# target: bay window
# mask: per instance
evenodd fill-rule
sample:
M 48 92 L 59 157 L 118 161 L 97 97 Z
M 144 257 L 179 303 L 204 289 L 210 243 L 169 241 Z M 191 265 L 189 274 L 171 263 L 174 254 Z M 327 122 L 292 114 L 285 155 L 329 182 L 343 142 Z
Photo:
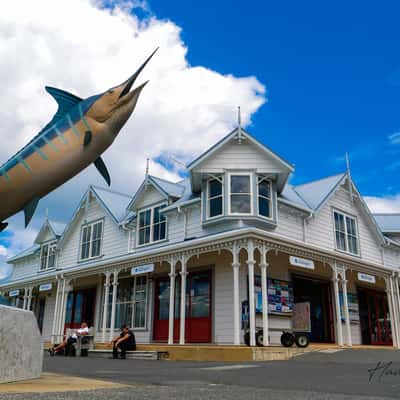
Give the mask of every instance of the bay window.
M 230 174 L 229 191 L 229 206 L 230 214 L 252 214 L 252 193 L 251 174 Z
M 56 249 L 56 242 L 49 242 L 51 243 L 43 244 L 41 247 L 40 260 L 40 271 L 42 271 L 52 269 L 55 267 Z
M 335 231 L 336 249 L 357 255 L 359 254 L 359 244 L 358 233 L 357 229 L 356 218 L 353 217 L 338 211 L 334 210 L 334 219 Z
M 93 258 L 100 256 L 103 226 L 103 221 L 97 221 L 83 226 L 81 236 L 81 243 L 80 260 L 85 260 Z
M 272 218 L 272 197 L 271 182 L 266 177 L 260 176 L 257 178 L 258 192 L 258 215 L 268 218 Z
M 212 218 L 223 214 L 223 181 L 222 177 L 216 177 L 211 179 L 207 183 L 207 217 Z
M 161 212 L 165 205 L 150 208 L 139 212 L 138 219 L 138 245 L 142 245 L 160 241 L 166 239 L 166 219 Z

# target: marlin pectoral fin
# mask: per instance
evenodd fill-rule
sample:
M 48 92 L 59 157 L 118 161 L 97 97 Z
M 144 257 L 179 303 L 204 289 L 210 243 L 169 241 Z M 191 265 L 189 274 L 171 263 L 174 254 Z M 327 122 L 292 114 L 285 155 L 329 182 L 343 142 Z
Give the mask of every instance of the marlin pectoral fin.
M 9 223 L 0 222 L 0 232 L 1 232 L 5 229 L 7 228 L 8 224 Z
M 83 143 L 84 147 L 88 146 L 92 139 L 92 132 L 90 131 L 86 131 L 84 137 L 84 141 Z
M 40 198 L 36 197 L 26 204 L 24 208 L 25 220 L 25 228 L 27 227 L 30 222 L 39 202 Z
M 111 181 L 110 176 L 106 167 L 101 157 L 99 157 L 95 160 L 94 164 L 98 170 L 105 180 L 108 185 L 109 187 L 111 183 Z

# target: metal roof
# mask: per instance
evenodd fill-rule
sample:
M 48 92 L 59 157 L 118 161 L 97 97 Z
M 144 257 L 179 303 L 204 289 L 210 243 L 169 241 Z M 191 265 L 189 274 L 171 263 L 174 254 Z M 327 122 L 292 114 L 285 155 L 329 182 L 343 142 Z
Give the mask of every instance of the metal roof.
M 378 214 L 373 214 L 373 216 L 383 233 L 400 233 L 400 213 L 376 213 Z

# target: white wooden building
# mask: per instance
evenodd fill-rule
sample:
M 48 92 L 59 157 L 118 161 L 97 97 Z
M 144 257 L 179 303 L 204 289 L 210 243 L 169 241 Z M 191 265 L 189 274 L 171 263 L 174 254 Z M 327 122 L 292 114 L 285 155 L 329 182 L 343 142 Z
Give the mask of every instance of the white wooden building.
M 0 290 L 14 305 L 33 310 L 37 316 L 44 340 L 57 342 L 67 327 L 76 327 L 84 320 L 94 327 L 96 342 L 108 342 L 122 324 L 130 324 L 139 342 L 236 344 L 243 344 L 244 328 L 249 327 L 251 345 L 255 345 L 257 327 L 268 333 L 263 345 L 278 344 L 282 330 L 293 328 L 293 304 L 309 303 L 312 341 L 350 345 L 359 344 L 385 344 L 400 348 L 400 296 L 399 292 L 400 254 L 400 216 L 386 214 L 372 215 L 347 172 L 295 186 L 287 182 L 294 167 L 242 129 L 236 129 L 188 165 L 188 178 L 176 183 L 147 175 L 135 194 L 122 194 L 94 186 L 89 187 L 77 207 L 72 219 L 65 225 L 49 220 L 45 221 L 32 247 L 8 260 L 13 266 L 12 276 L 0 285 Z

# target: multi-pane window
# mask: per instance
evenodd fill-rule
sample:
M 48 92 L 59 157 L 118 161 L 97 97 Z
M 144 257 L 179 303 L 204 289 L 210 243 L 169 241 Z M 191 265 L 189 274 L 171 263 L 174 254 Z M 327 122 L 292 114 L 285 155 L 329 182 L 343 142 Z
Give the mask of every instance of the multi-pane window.
M 207 184 L 207 217 L 212 218 L 223 214 L 223 182 L 222 178 L 217 177 L 209 180 Z
M 251 183 L 251 174 L 240 174 L 235 175 L 230 175 L 230 214 L 249 214 L 252 212 L 252 208 Z
M 138 245 L 146 244 L 166 239 L 166 220 L 164 216 L 160 211 L 166 205 L 162 205 L 156 207 L 144 210 L 139 212 L 138 223 Z
M 272 212 L 271 207 L 272 203 L 271 190 L 271 183 L 266 177 L 259 176 L 258 179 L 258 214 L 263 217 L 270 218 L 272 217 Z
M 115 315 L 115 322 L 114 329 L 117 329 L 126 324 L 132 328 L 146 328 L 146 322 L 147 298 L 148 284 L 147 275 L 142 275 L 132 278 L 120 279 L 119 282 L 117 291 Z M 112 295 L 113 287 L 111 284 L 109 294 L 107 328 L 110 328 L 111 322 Z M 100 326 L 102 326 L 102 321 L 100 321 Z
M 103 226 L 103 221 L 98 221 L 93 223 L 82 226 L 81 242 L 81 246 L 80 259 L 84 260 L 100 256 Z
M 356 220 L 355 218 L 340 212 L 334 210 L 335 235 L 336 241 L 336 245 L 337 249 L 354 254 L 359 254 L 358 234 L 357 229 Z
M 55 267 L 56 251 L 56 242 L 52 242 L 50 243 L 44 244 L 41 246 L 40 263 L 40 271 L 51 269 Z

